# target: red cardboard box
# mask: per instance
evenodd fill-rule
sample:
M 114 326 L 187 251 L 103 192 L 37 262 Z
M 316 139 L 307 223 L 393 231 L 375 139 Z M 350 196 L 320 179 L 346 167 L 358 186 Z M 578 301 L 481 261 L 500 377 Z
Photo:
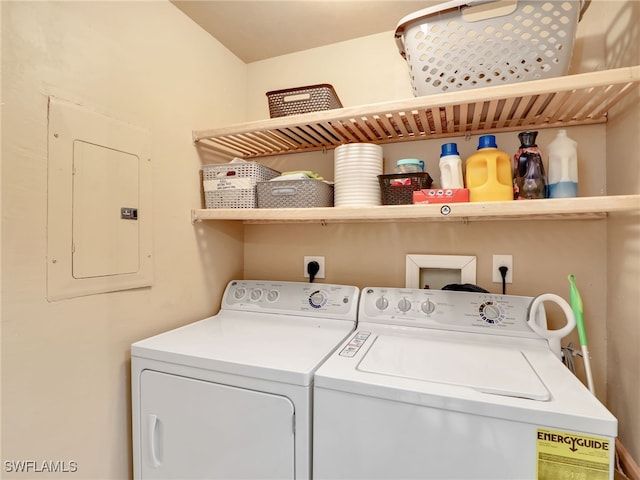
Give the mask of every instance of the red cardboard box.
M 413 192 L 413 204 L 429 204 L 450 203 L 469 202 L 469 189 L 464 188 L 462 189 L 427 189 L 417 190 Z

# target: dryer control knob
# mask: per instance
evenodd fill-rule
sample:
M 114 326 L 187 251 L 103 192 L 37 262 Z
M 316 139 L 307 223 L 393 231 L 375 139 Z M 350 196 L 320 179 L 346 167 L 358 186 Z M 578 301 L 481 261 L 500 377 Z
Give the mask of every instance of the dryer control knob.
M 403 297 L 398 303 L 398 309 L 402 312 L 406 312 L 410 310 L 411 308 L 411 301 L 409 300 L 405 297 Z
M 309 296 L 309 303 L 311 307 L 316 308 L 320 308 L 326 304 L 327 300 L 327 296 L 324 291 L 316 290 Z
M 263 293 L 261 289 L 255 289 L 251 291 L 250 296 L 251 300 L 256 301 L 260 300 L 260 297 L 261 299 Z
M 267 293 L 267 300 L 270 302 L 275 302 L 279 297 L 279 291 L 277 290 L 269 290 Z
M 378 309 L 382 311 L 387 309 L 389 305 L 389 301 L 386 297 L 382 296 L 376 300 L 375 304 Z
M 239 287 L 239 288 L 235 290 L 233 297 L 237 300 L 243 299 L 246 294 L 246 289 L 242 287 Z
M 430 300 L 426 300 L 421 304 L 421 308 L 424 313 L 428 315 L 434 312 L 435 310 L 435 304 Z

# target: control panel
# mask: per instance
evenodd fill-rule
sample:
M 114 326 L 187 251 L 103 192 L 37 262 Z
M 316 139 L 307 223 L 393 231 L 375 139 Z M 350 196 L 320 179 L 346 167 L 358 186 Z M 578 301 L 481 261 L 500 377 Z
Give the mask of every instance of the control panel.
M 370 335 L 370 332 L 358 331 L 354 335 L 348 343 L 342 349 L 339 354 L 341 356 L 350 357 L 354 357 L 358 352 Z
M 390 324 L 394 325 L 487 333 L 492 332 L 497 334 L 521 336 L 536 336 L 527 323 L 532 297 L 440 290 L 369 287 L 362 289 L 358 321 Z M 537 321 L 539 325 L 547 325 L 543 309 L 539 309 Z
M 234 280 L 228 284 L 223 297 L 222 310 L 234 310 L 295 315 L 312 316 L 327 318 L 347 318 L 352 319 L 356 318 L 359 295 L 359 289 L 354 286 L 310 283 L 243 280 Z

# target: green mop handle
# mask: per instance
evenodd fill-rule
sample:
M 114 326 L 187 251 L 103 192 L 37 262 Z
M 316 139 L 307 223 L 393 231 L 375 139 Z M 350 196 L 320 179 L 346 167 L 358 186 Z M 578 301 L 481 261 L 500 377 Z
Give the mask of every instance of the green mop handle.
M 591 366 L 583 314 L 583 303 L 575 282 L 575 275 L 571 274 L 568 277 L 570 285 L 570 295 L 571 305 L 575 318 L 579 336 L 588 388 L 594 396 L 595 394 L 595 388 L 592 375 Z
M 570 300 L 572 309 L 575 317 L 581 346 L 588 346 L 583 313 L 583 306 L 582 299 L 575 283 L 576 279 L 575 275 L 571 274 L 568 277 L 570 285 Z

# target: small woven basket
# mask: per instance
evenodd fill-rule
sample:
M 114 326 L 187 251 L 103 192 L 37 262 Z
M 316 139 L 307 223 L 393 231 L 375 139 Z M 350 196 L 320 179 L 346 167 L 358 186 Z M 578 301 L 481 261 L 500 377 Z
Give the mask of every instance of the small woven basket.
M 268 101 L 271 118 L 300 114 L 333 109 L 342 108 L 342 105 L 332 85 L 328 84 L 313 85 L 267 92 Z
M 255 162 L 246 162 L 244 163 L 231 163 L 215 165 L 204 165 L 202 171 L 204 195 L 206 208 L 255 208 L 257 204 L 256 183 L 262 181 L 267 181 L 279 175 L 280 172 Z
M 406 173 L 379 175 L 378 178 L 381 190 L 381 200 L 383 205 L 390 205 L 413 204 L 413 192 L 417 190 L 426 189 L 430 189 L 433 180 L 427 172 L 422 173 Z M 401 180 L 404 184 L 393 184 Z M 410 184 L 406 183 L 410 180 Z

